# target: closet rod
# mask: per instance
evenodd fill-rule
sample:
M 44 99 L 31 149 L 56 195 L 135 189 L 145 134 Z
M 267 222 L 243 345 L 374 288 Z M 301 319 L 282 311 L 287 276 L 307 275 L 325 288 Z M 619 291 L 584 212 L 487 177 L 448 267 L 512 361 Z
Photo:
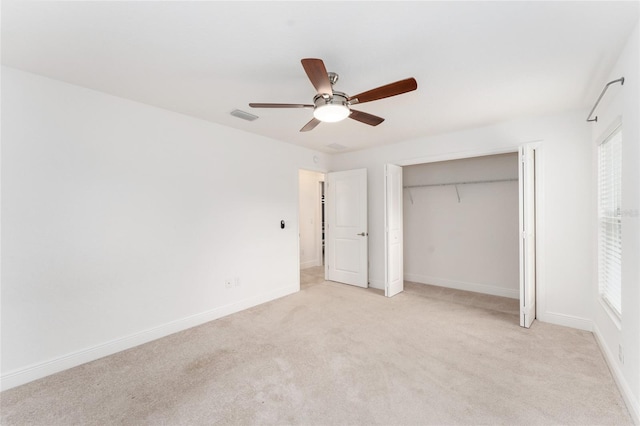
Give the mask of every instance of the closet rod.
M 447 183 L 432 184 L 410 185 L 404 186 L 404 188 L 430 187 L 437 186 L 449 186 L 453 185 L 476 184 L 487 183 L 504 182 L 517 181 L 517 178 L 510 178 L 508 179 L 496 179 L 492 180 L 470 181 L 457 182 Z
M 606 84 L 597 100 L 588 116 L 586 121 L 589 122 L 597 122 L 597 116 L 592 119 L 591 118 L 592 115 L 599 104 L 602 98 L 606 92 L 610 85 L 620 82 L 622 86 L 623 84 L 624 86 L 624 77 L 622 77 L 611 81 Z

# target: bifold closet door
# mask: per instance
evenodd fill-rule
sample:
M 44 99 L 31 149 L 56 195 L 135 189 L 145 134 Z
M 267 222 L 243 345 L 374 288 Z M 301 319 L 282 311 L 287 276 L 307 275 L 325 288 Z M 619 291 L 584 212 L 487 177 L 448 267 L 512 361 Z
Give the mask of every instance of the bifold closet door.
M 388 163 L 385 167 L 385 296 L 391 297 L 403 291 L 404 287 L 403 266 L 403 176 L 402 167 Z
M 536 276 L 535 209 L 535 150 L 530 146 L 522 146 L 519 151 L 519 169 L 520 239 L 520 326 L 529 328 L 536 316 Z

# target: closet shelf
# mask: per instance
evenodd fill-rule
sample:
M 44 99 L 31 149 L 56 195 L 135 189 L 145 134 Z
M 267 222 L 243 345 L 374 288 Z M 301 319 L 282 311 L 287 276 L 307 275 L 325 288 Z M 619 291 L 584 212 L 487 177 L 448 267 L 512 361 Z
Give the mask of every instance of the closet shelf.
M 517 181 L 517 178 L 510 178 L 506 179 L 494 179 L 490 180 L 470 181 L 466 181 L 446 183 L 423 184 L 417 185 L 409 185 L 402 187 L 405 188 L 431 187 L 438 186 L 452 186 L 472 184 L 492 183 L 501 182 L 506 182 Z

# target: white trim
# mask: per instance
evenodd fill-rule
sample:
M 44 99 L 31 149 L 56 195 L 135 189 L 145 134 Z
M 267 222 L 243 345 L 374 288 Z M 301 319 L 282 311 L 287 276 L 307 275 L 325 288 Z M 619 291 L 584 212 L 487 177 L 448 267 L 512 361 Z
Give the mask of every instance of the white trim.
M 298 169 L 296 172 L 296 208 L 295 212 L 296 222 L 296 231 L 297 235 L 296 242 L 296 263 L 299 269 L 302 269 L 301 263 L 300 246 L 300 171 L 305 169 Z M 299 290 L 301 284 L 301 279 L 299 271 L 297 271 L 296 274 L 297 285 Z
M 595 146 L 596 148 L 606 141 L 612 134 L 618 130 L 623 124 L 622 116 L 618 115 L 612 119 L 606 128 L 600 134 L 595 140 Z
M 391 163 L 401 166 L 405 166 L 421 164 L 434 162 L 445 161 L 494 155 L 509 153 L 518 153 L 520 145 L 533 144 L 534 148 L 537 148 L 543 140 L 534 140 L 513 146 L 482 149 L 478 150 L 455 152 L 451 152 L 423 157 L 394 161 Z
M 543 322 L 554 324 L 577 329 L 588 331 L 593 331 L 593 322 L 592 320 L 575 316 L 558 313 L 550 312 L 545 312 L 537 311 L 537 319 Z
M 0 377 L 0 390 L 6 390 L 94 360 L 173 334 L 223 317 L 275 299 L 280 298 L 299 291 L 299 282 L 298 285 L 291 285 L 284 287 L 236 302 L 193 315 L 133 334 L 74 352 L 46 361 L 8 372 Z
M 536 246 L 535 250 L 536 254 L 536 318 L 540 319 L 539 313 L 545 313 L 547 304 L 546 299 L 547 295 L 545 281 L 546 264 L 545 249 L 545 213 L 546 209 L 545 202 L 545 178 L 543 165 L 544 163 L 544 143 L 541 141 L 532 143 L 535 151 L 535 197 L 536 211 L 535 236 Z M 577 328 L 584 329 L 583 319 L 579 319 L 578 323 L 583 325 Z
M 300 270 L 305 269 L 313 267 L 321 266 L 321 263 L 319 259 L 314 259 L 309 261 L 303 262 L 300 263 Z
M 618 365 L 617 358 L 611 352 L 605 342 L 599 329 L 595 323 L 593 325 L 593 332 L 596 341 L 599 346 L 611 373 L 618 387 L 633 420 L 636 425 L 640 425 L 640 403 L 635 397 L 630 387 Z
M 323 252 L 323 223 L 322 212 L 323 208 L 322 197 L 322 190 L 324 183 L 325 176 L 323 173 L 317 182 L 316 187 L 316 209 L 315 213 L 316 245 L 316 264 L 313 266 L 322 266 Z
M 519 289 L 511 289 L 478 283 L 463 282 L 417 274 L 405 273 L 405 281 L 413 282 L 460 290 L 468 291 L 515 299 L 519 299 Z
M 605 299 L 598 292 L 597 299 L 602 308 L 607 314 L 612 323 L 613 323 L 619 332 L 622 330 L 622 322 L 620 317 Z
M 384 280 L 374 280 L 370 279 L 369 282 L 369 288 L 372 288 L 385 291 L 384 290 L 385 288 L 385 284 Z

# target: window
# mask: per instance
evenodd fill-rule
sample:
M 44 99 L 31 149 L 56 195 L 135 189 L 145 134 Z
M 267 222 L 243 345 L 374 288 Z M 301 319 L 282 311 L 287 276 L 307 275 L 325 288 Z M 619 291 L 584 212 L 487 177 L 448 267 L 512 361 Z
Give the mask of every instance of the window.
M 601 297 L 617 316 L 621 317 L 621 265 L 622 261 L 621 178 L 622 146 L 622 129 L 619 125 L 598 147 L 598 249 L 598 269 L 599 291 Z

